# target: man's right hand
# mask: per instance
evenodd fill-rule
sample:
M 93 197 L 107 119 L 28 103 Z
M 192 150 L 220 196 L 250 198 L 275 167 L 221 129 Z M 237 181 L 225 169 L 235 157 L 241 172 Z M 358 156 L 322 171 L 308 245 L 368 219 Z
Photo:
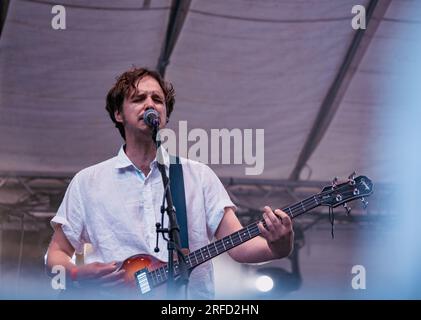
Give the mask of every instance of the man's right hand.
M 120 286 L 124 284 L 124 278 L 125 270 L 121 270 L 117 271 L 118 267 L 117 262 L 105 263 L 96 262 L 75 267 L 70 271 L 71 277 L 73 280 L 78 282 L 81 287 L 86 286 L 93 286 L 91 285 L 100 286 L 106 288 Z

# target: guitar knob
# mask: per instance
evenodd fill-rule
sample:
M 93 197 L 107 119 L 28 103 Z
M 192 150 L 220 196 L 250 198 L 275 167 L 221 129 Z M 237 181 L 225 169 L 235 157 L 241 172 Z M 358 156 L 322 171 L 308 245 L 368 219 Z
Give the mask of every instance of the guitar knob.
M 349 216 L 350 215 L 352 208 L 347 205 L 347 203 L 343 203 L 345 204 L 343 205 L 347 212 L 345 213 Z
M 355 170 L 348 178 L 349 183 L 352 187 L 353 186 L 356 184 L 355 180 L 356 174 Z
M 334 179 L 332 181 L 332 189 L 335 189 L 337 185 L 338 181 L 338 177 L 334 177 Z
M 361 199 L 361 200 L 363 204 L 363 208 L 366 209 L 367 209 L 368 205 L 368 201 L 366 201 L 364 197 L 362 198 Z

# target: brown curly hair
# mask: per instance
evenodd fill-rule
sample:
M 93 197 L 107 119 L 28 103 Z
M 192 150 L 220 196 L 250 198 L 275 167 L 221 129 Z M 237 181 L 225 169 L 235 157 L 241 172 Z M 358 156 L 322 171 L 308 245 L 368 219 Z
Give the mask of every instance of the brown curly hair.
M 138 81 L 147 76 L 154 78 L 158 82 L 162 89 L 165 97 L 165 102 L 168 119 L 173 110 L 175 102 L 175 92 L 172 84 L 164 80 L 158 72 L 145 68 L 139 68 L 133 67 L 133 68 L 125 72 L 116 78 L 116 82 L 112 88 L 109 91 L 106 98 L 106 109 L 108 112 L 111 119 L 125 141 L 125 136 L 124 127 L 122 123 L 116 121 L 115 116 L 115 111 L 121 112 L 124 100 L 124 99 L 129 97 L 136 88 Z

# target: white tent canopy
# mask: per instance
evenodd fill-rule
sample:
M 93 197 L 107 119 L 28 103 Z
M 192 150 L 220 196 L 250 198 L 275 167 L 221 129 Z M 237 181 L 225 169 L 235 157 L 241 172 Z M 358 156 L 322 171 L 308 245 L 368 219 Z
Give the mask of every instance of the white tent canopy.
M 383 89 L 398 77 L 389 66 L 397 59 L 402 63 L 411 63 L 411 58 L 400 54 L 400 47 L 413 40 L 396 31 L 399 26 L 421 22 L 415 13 L 421 10 L 420 1 L 361 1 L 367 9 L 374 8 L 366 33 L 351 28 L 353 0 L 331 1 L 265 1 L 225 0 L 191 2 L 187 13 L 174 7 L 170 1 L 69 1 L 59 1 L 66 9 L 66 30 L 54 30 L 51 25 L 53 2 L 45 0 L 12 0 L 9 5 L 7 17 L 0 39 L 0 143 L 1 147 L 0 170 L 3 174 L 72 174 L 85 167 L 115 155 L 122 141 L 104 109 L 106 93 L 118 75 L 133 65 L 155 68 L 167 39 L 171 13 L 186 14 L 182 27 L 171 53 L 165 75 L 176 88 L 176 105 L 169 126 L 177 131 L 179 121 L 188 121 L 188 128 L 217 129 L 264 129 L 264 172 L 249 179 L 296 179 L 327 180 L 335 176 L 345 176 L 354 170 L 384 181 L 380 168 L 389 162 L 387 155 L 374 158 L 370 141 L 391 133 L 392 128 L 385 128 L 377 119 L 387 100 Z M 245 177 L 244 165 L 213 165 L 219 177 Z M 414 16 L 406 16 L 410 6 Z

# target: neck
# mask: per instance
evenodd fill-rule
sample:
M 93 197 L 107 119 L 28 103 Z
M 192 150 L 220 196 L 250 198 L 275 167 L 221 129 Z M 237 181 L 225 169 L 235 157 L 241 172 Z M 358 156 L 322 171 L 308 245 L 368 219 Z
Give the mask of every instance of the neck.
M 146 175 L 150 172 L 150 163 L 155 159 L 156 155 L 156 147 L 151 137 L 135 137 L 128 135 L 130 136 L 126 136 L 126 145 L 125 152 L 127 156 L 133 163 L 137 168 L 141 170 Z

